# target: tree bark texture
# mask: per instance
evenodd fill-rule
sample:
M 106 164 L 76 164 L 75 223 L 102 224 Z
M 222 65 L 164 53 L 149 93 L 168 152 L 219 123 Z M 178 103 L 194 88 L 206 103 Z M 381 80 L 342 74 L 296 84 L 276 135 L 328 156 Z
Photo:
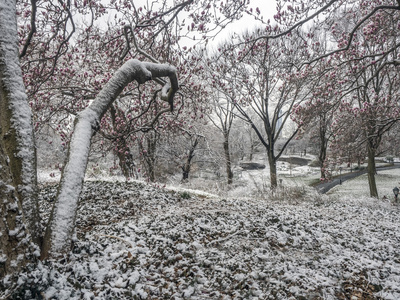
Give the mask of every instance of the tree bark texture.
M 275 189 L 278 185 L 277 172 L 277 159 L 278 159 L 275 155 L 274 151 L 275 143 L 270 139 L 268 147 L 266 147 L 267 152 L 268 160 L 270 171 L 270 187 L 271 189 Z
M 191 168 L 191 163 L 194 156 L 194 153 L 198 144 L 199 140 L 199 138 L 197 135 L 193 143 L 191 143 L 191 148 L 189 149 L 187 157 L 185 163 L 182 167 L 182 181 L 187 181 L 189 178 L 189 176 Z
M 268 158 L 270 170 L 270 181 L 271 189 L 275 189 L 276 188 L 278 184 L 277 183 L 277 165 L 276 167 L 277 162 L 276 158 L 272 155 L 269 155 Z
M 155 132 L 145 137 L 146 143 L 146 150 L 143 155 L 144 157 L 144 161 L 146 168 L 147 175 L 150 182 L 155 182 L 156 176 L 155 172 L 156 166 L 156 157 L 157 145 L 159 137 L 159 134 Z M 142 149 L 142 153 L 143 151 L 145 149 Z
M 135 164 L 130 149 L 124 136 L 119 136 L 118 149 L 122 149 L 122 151 L 116 151 L 117 156 L 119 161 L 119 165 L 123 174 L 126 179 L 133 178 L 137 178 L 137 174 L 135 172 Z M 115 105 L 111 105 L 110 108 L 111 118 L 114 129 L 115 131 L 117 126 L 116 122 L 117 112 L 117 111 L 114 106 Z
M 328 140 L 326 137 L 326 132 L 325 119 L 324 119 L 320 121 L 319 131 L 320 143 L 319 156 L 318 156 L 320 167 L 321 178 L 325 179 L 326 177 L 325 171 L 324 169 L 324 165 L 326 158 L 328 142 Z
M 30 254 L 30 237 L 27 228 L 26 228 L 24 216 L 22 212 L 22 207 L 18 199 L 16 190 L 13 185 L 13 181 L 10 166 L 8 163 L 10 161 L 2 144 L 0 144 L 0 201 L 0 228 L 1 232 L 0 239 L 0 280 L 4 278 L 7 275 L 15 274 L 21 270 L 27 262 L 33 258 Z
M 1 0 L 0 5 L 0 47 L 0 201 L 0 279 L 19 271 L 33 258 L 33 249 L 39 247 L 31 243 L 32 237 L 29 232 L 33 233 L 39 243 L 39 224 L 36 193 L 36 165 L 31 118 L 31 112 L 27 102 L 18 55 L 18 39 L 16 15 L 16 4 L 14 0 Z
M 228 184 L 232 184 L 233 180 L 233 174 L 231 164 L 231 158 L 229 144 L 229 140 L 227 136 L 225 136 L 225 139 L 223 145 L 225 157 L 226 163 L 227 182 Z
M 74 230 L 76 214 L 78 206 L 78 201 L 84 179 L 92 136 L 99 128 L 100 120 L 113 102 L 127 85 L 134 80 L 141 84 L 152 79 L 160 77 L 169 77 L 170 81 L 169 88 L 163 88 L 162 93 L 162 98 L 171 104 L 175 93 L 178 89 L 178 82 L 175 68 L 169 65 L 141 62 L 135 59 L 126 62 L 114 75 L 99 93 L 95 99 L 87 108 L 77 115 L 75 120 L 74 131 L 70 143 L 68 152 L 67 161 L 63 170 L 59 191 L 52 211 L 45 235 L 42 250 L 42 259 L 51 256 L 56 256 L 69 251 Z
M 16 14 L 16 4 L 15 0 L 2 0 L 0 3 L 0 31 L 3 33 L 0 37 L 0 141 L 9 160 L 9 166 L 13 181 L 12 184 L 17 190 L 15 194 L 18 198 L 24 214 L 28 229 L 36 243 L 40 245 L 40 230 L 37 197 L 36 155 L 32 122 L 32 114 L 28 103 L 23 81 L 18 52 L 18 38 Z
M 373 197 L 378 198 L 378 193 L 376 183 L 376 179 L 375 177 L 376 173 L 375 154 L 375 149 L 368 143 L 368 170 L 368 179 L 370 192 L 370 196 Z

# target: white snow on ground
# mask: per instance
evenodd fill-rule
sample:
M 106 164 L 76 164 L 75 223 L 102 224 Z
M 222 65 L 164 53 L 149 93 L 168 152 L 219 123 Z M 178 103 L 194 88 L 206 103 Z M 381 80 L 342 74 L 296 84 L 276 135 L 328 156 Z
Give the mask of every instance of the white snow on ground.
M 399 229 L 400 213 L 399 207 L 367 197 L 341 196 L 321 196 L 307 188 L 293 188 L 278 192 L 286 199 L 277 200 L 268 192 L 265 197 L 226 198 L 202 195 L 188 190 L 176 192 L 136 182 L 127 183 L 119 182 L 92 181 L 86 182 L 81 201 L 77 223 L 77 236 L 72 253 L 63 259 L 41 265 L 20 280 L 20 289 L 25 298 L 29 299 L 40 293 L 50 299 L 182 299 L 400 299 L 400 233 Z M 56 191 L 56 186 L 42 188 L 41 214 L 46 218 Z
M 352 299 L 400 299 L 400 233 L 399 229 L 400 207 L 391 204 L 393 186 L 399 186 L 400 169 L 378 172 L 377 180 L 380 197 L 386 196 L 385 201 L 368 198 L 369 191 L 366 176 L 361 176 L 336 187 L 325 197 L 304 185 L 319 177 L 315 169 L 280 163 L 278 167 L 283 187 L 272 193 L 265 184 L 268 179 L 268 170 L 240 172 L 230 190 L 219 181 L 193 180 L 185 184 L 172 183 L 163 189 L 137 181 L 126 182 L 122 177 L 87 177 L 77 219 L 77 235 L 72 253 L 60 260 L 45 263 L 20 276 L 17 289 L 23 299 L 45 298 L 50 299 Z M 41 191 L 41 214 L 46 221 L 56 192 L 57 173 L 52 178 L 47 171 L 39 174 L 40 181 L 46 183 Z M 9 285 L 0 296 L 8 294 L 13 287 Z

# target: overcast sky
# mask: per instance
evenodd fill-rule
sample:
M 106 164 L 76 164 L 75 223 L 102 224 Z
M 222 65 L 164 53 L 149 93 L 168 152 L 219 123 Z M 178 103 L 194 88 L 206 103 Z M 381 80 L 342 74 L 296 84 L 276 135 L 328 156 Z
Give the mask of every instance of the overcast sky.
M 218 42 L 222 41 L 233 33 L 240 33 L 253 28 L 261 23 L 253 19 L 255 18 L 246 14 L 241 19 L 227 26 L 223 33 L 218 36 L 212 44 L 218 44 Z M 261 10 L 260 16 L 263 16 L 263 20 L 266 21 L 269 19 L 273 20 L 273 16 L 276 12 L 276 4 L 275 0 L 250 0 L 250 5 L 249 7 L 253 8 L 253 12 L 257 7 Z
M 265 22 L 269 19 L 273 20 L 273 16 L 276 12 L 276 4 L 275 0 L 250 0 L 250 7 L 254 9 L 253 10 L 254 12 L 257 7 L 259 8 L 261 12 L 260 16 L 263 16 Z M 231 30 L 230 26 L 231 27 L 235 30 L 239 29 L 240 27 L 242 30 L 249 29 L 250 29 L 256 26 L 257 23 L 252 16 L 244 15 L 244 17 L 240 20 L 230 25 L 229 29 Z
M 255 28 L 257 25 L 260 26 L 260 22 L 255 20 L 254 17 L 244 14 L 241 19 L 230 24 L 221 32 L 220 32 L 215 39 L 209 40 L 208 46 L 215 47 L 226 39 L 234 33 L 241 33 L 247 30 Z M 269 19 L 273 20 L 273 16 L 276 12 L 276 4 L 275 0 L 250 0 L 250 4 L 249 6 L 255 12 L 256 8 L 260 8 L 260 16 L 263 16 L 263 20 L 266 21 Z M 184 45 L 189 47 L 197 43 L 191 39 L 195 36 L 197 39 L 201 37 L 201 34 L 193 32 L 189 34 L 189 38 L 181 40 L 181 46 Z M 152 5 L 157 5 L 157 1 L 151 0 L 134 0 L 135 6 L 140 7 L 147 6 L 147 4 Z M 104 19 L 110 20 L 114 19 L 115 12 L 107 15 Z M 185 12 L 181 12 L 179 18 L 180 19 L 185 18 L 184 13 Z M 104 20 L 104 25 L 108 22 Z M 170 0 L 171 2 L 174 0 Z

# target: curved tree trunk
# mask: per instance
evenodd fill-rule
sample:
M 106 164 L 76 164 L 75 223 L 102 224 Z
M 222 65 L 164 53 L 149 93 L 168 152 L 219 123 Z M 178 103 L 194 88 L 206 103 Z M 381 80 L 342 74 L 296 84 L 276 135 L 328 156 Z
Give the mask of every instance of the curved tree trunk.
M 135 80 L 140 84 L 152 79 L 159 77 L 170 77 L 170 83 L 169 89 L 163 88 L 163 99 L 169 102 L 172 110 L 173 97 L 178 88 L 178 83 L 175 68 L 167 65 L 143 62 L 134 59 L 126 62 L 115 74 L 100 92 L 93 102 L 76 117 L 74 130 L 69 147 L 67 162 L 63 170 L 60 186 L 45 235 L 43 245 L 42 254 L 42 258 L 59 255 L 69 250 L 74 229 L 79 196 L 82 188 L 86 169 L 91 142 L 91 138 L 98 128 L 101 119 L 109 107 L 126 86 L 131 82 Z

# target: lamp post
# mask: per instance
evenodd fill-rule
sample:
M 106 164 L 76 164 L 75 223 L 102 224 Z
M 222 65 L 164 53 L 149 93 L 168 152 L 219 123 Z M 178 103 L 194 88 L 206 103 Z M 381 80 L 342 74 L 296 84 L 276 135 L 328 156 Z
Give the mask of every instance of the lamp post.
M 399 191 L 400 191 L 398 187 L 395 187 L 393 190 L 393 192 L 395 196 L 395 202 L 397 203 Z

